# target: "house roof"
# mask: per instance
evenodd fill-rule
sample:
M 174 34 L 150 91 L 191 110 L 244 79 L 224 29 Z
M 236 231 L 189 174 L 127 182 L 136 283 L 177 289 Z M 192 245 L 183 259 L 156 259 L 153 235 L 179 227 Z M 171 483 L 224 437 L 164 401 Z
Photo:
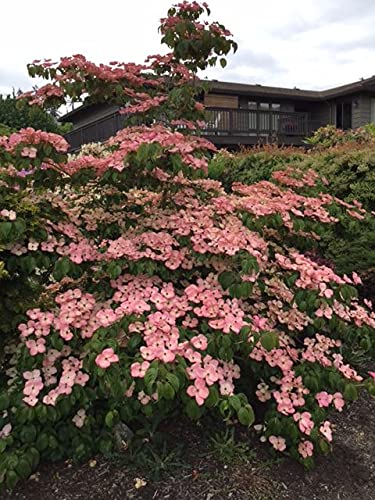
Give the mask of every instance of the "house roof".
M 112 105 L 105 103 L 84 103 L 84 104 L 60 117 L 59 117 L 58 121 L 63 123 L 70 122 L 72 118 L 77 119 L 82 116 L 86 114 L 90 114 L 94 109 L 99 110 L 101 108 L 107 112 L 102 117 L 113 113 L 120 107 Z
M 305 90 L 296 88 L 289 88 L 266 86 L 259 84 L 248 84 L 232 82 L 227 82 L 215 80 L 207 80 L 206 82 L 210 84 L 210 92 L 225 94 L 247 95 L 252 96 L 283 98 L 289 98 L 301 100 L 318 101 L 322 101 L 362 91 L 375 91 L 375 75 L 368 78 L 340 86 L 325 90 Z M 73 117 L 76 119 L 90 109 L 90 113 L 93 108 L 110 106 L 107 104 L 83 104 L 78 108 L 71 111 L 59 118 L 59 122 L 69 122 Z
M 247 95 L 275 97 L 282 97 L 318 101 L 329 99 L 365 90 L 370 90 L 375 91 L 375 76 L 348 84 L 325 90 L 304 90 L 296 88 L 289 88 L 266 86 L 258 84 L 247 84 L 231 82 L 224 82 L 215 80 L 207 81 L 211 84 L 210 88 L 211 92 L 228 93 L 234 93 L 238 95 Z

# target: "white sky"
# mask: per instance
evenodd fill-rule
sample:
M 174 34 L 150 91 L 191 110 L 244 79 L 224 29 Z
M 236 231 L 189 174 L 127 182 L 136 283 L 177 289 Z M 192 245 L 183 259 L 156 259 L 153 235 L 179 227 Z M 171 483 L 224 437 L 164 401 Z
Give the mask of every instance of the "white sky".
M 351 82 L 375 74 L 375 0 L 207 0 L 212 10 L 211 20 L 217 20 L 230 29 L 239 45 L 238 54 L 229 57 L 227 68 L 208 71 L 207 76 L 224 81 L 233 81 L 310 89 L 326 88 Z M 157 29 L 160 17 L 164 17 L 173 0 L 60 0 L 3 0 L 0 4 L 1 27 L 0 34 L 0 93 L 10 92 L 13 87 L 27 90 L 34 82 L 27 77 L 26 64 L 34 59 L 49 58 L 55 60 L 60 57 L 79 53 L 96 62 L 107 62 L 115 60 L 142 62 L 147 55 L 161 52 Z

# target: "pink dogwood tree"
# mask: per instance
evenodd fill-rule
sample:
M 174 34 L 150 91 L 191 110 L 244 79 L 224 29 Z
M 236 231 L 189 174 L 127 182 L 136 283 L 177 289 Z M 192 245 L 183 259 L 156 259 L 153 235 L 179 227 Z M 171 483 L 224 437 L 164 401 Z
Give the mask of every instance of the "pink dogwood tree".
M 47 78 L 51 83 L 23 96 L 33 104 L 50 107 L 63 104 L 68 99 L 90 103 L 107 102 L 123 106 L 126 113 L 145 123 L 126 127 L 100 147 L 68 157 L 68 143 L 60 136 L 30 129 L 0 139 L 0 189 L 4 196 L 0 202 L 0 239 L 4 278 L 16 282 L 21 290 L 37 289 L 18 328 L 20 340 L 16 347 L 8 346 L 8 389 L 0 397 L 0 480 L 10 487 L 31 473 L 41 458 L 54 461 L 65 457 L 85 458 L 97 452 L 110 453 L 114 446 L 114 428 L 121 422 L 137 427 L 166 418 L 178 411 L 196 420 L 209 411 L 226 421 L 233 420 L 250 427 L 257 418 L 253 409 L 262 406 L 262 435 L 275 448 L 311 465 L 313 453 L 330 451 L 333 431 L 326 412 L 332 408 L 341 411 L 347 402 L 356 398 L 360 386 L 374 392 L 374 381 L 347 364 L 343 355 L 346 344 L 374 336 L 375 318 L 371 302 L 360 303 L 355 286 L 359 276 L 339 276 L 297 250 L 297 238 L 316 238 L 320 227 L 347 217 L 370 217 L 358 204 L 349 205 L 320 192 L 320 179 L 312 172 L 289 171 L 275 174 L 273 180 L 249 186 L 236 183 L 228 194 L 219 182 L 207 178 L 208 157 L 216 148 L 199 134 L 200 121 L 206 118 L 199 97 L 204 90 L 195 73 L 221 60 L 236 46 L 224 26 L 200 20 L 208 5 L 184 2 L 172 7 L 160 27 L 163 41 L 173 50 L 168 56 L 152 56 L 142 65 L 115 62 L 99 66 L 78 55 L 53 61 L 36 61 L 28 67 L 31 75 Z M 306 195 L 305 187 L 315 188 L 316 196 Z

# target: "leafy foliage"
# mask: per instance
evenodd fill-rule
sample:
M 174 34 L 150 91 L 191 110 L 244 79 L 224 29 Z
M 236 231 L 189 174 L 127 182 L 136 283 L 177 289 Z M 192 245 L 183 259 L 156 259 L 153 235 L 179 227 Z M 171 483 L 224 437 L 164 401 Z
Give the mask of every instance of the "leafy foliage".
M 309 138 L 305 142 L 315 148 L 322 150 L 344 144 L 348 144 L 352 145 L 359 144 L 368 144 L 374 142 L 374 127 L 370 123 L 369 125 L 352 130 L 342 130 L 337 128 L 333 125 L 329 125 L 320 128 Z
M 349 133 L 329 127 L 320 130 L 314 135 L 315 148 L 306 152 L 299 150 L 266 147 L 235 154 L 220 152 L 210 162 L 209 168 L 210 176 L 221 181 L 228 192 L 235 181 L 247 184 L 271 179 L 273 172 L 293 166 L 303 170 L 314 169 L 326 181 L 320 187 L 323 191 L 350 203 L 359 201 L 367 211 L 375 211 L 375 151 L 371 136 L 365 141 L 363 137 L 363 130 L 371 130 L 371 125 Z M 339 273 L 359 272 L 364 282 L 362 290 L 365 295 L 371 298 L 375 287 L 375 255 L 373 251 L 375 229 L 373 219 L 362 220 L 360 214 L 357 221 L 350 217 L 328 228 L 321 232 L 319 244 L 309 245 L 316 255 L 324 256 L 324 260 L 334 266 Z M 341 138 L 343 142 L 329 141 L 330 147 L 326 147 L 326 138 L 332 136 Z M 306 249 L 307 242 L 302 242 L 302 250 Z M 315 191 L 309 188 L 309 192 L 314 195 Z
M 262 146 L 236 153 L 230 153 L 224 150 L 218 152 L 211 160 L 209 164 L 209 174 L 211 178 L 221 181 L 228 191 L 234 182 L 241 182 L 245 184 L 250 184 L 264 180 L 269 180 L 273 172 L 283 168 L 288 165 L 297 164 L 305 157 L 304 152 L 299 149 L 289 148 L 280 148 L 273 146 Z
M 29 106 L 23 102 L 18 101 L 16 96 L 14 95 L 2 96 L 0 94 L 0 124 L 2 128 L 0 128 L 1 135 L 8 134 L 13 131 L 28 127 L 32 127 L 35 129 L 43 130 L 48 132 L 63 133 L 65 128 L 57 123 L 56 119 L 49 113 L 37 106 Z M 8 131 L 3 127 L 9 127 Z
M 248 428 L 261 418 L 263 437 L 276 449 L 312 466 L 314 453 L 330 451 L 333 429 L 327 417 L 330 407 L 341 411 L 347 402 L 355 400 L 363 388 L 375 393 L 373 377 L 356 371 L 344 358 L 351 345 L 368 343 L 367 350 L 374 353 L 375 316 L 371 302 L 358 299 L 359 275 L 343 276 L 302 252 L 314 248 L 317 235 L 347 219 L 370 221 L 372 216 L 356 204 L 348 204 L 321 192 L 323 186 L 316 172 L 293 169 L 273 172 L 271 180 L 247 185 L 237 182 L 229 195 L 218 181 L 207 178 L 208 157 L 216 148 L 198 134 L 203 109 L 194 101 L 198 91 L 194 71 L 210 51 L 228 53 L 226 29 L 200 23 L 195 14 L 204 10 L 196 3 L 181 2 L 169 13 L 174 22 L 162 21 L 164 37 L 172 29 L 173 54 L 152 57 L 146 65 L 121 64 L 96 65 L 79 56 L 30 64 L 30 72 L 53 81 L 24 98 L 35 104 L 50 106 L 66 99 L 111 100 L 126 105 L 126 112 L 146 117 L 146 124 L 121 130 L 103 146 L 85 148 L 78 156 L 67 156 L 68 143 L 58 135 L 27 128 L 0 138 L 0 210 L 1 278 L 17 281 L 18 296 L 26 299 L 20 306 L 19 340 L 6 348 L 6 388 L 0 395 L 0 481 L 10 488 L 33 471 L 41 460 L 84 459 L 98 452 L 108 456 L 127 447 L 130 434 L 156 428 L 166 418 L 183 414 L 196 421 L 208 414 L 229 424 L 236 421 Z M 184 39 L 174 39 L 175 28 L 188 18 L 194 34 L 187 57 L 175 53 Z M 175 458 L 166 451 L 149 459 L 163 471 Z M 9 329 L 13 305 L 6 301 Z

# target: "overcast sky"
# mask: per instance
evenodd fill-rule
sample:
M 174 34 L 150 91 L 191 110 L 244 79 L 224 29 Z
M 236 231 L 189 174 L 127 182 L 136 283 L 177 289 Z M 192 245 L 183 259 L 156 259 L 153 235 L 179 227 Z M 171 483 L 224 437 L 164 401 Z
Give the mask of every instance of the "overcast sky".
M 238 54 L 229 57 L 229 64 L 224 70 L 216 69 L 206 73 L 209 77 L 224 81 L 230 81 L 312 89 L 326 88 L 351 82 L 375 74 L 375 0 L 207 0 L 212 10 L 211 20 L 218 20 L 231 30 L 239 46 Z M 96 62 L 107 62 L 111 60 L 142 62 L 146 56 L 160 52 L 159 35 L 157 31 L 159 18 L 164 16 L 172 2 L 168 0 L 63 0 L 58 2 L 51 0 L 3 0 L 0 5 L 1 26 L 0 35 L 0 93 L 10 92 L 12 87 L 26 89 L 34 82 L 28 78 L 26 64 L 34 59 L 49 58 L 55 60 L 60 57 L 79 53 Z

